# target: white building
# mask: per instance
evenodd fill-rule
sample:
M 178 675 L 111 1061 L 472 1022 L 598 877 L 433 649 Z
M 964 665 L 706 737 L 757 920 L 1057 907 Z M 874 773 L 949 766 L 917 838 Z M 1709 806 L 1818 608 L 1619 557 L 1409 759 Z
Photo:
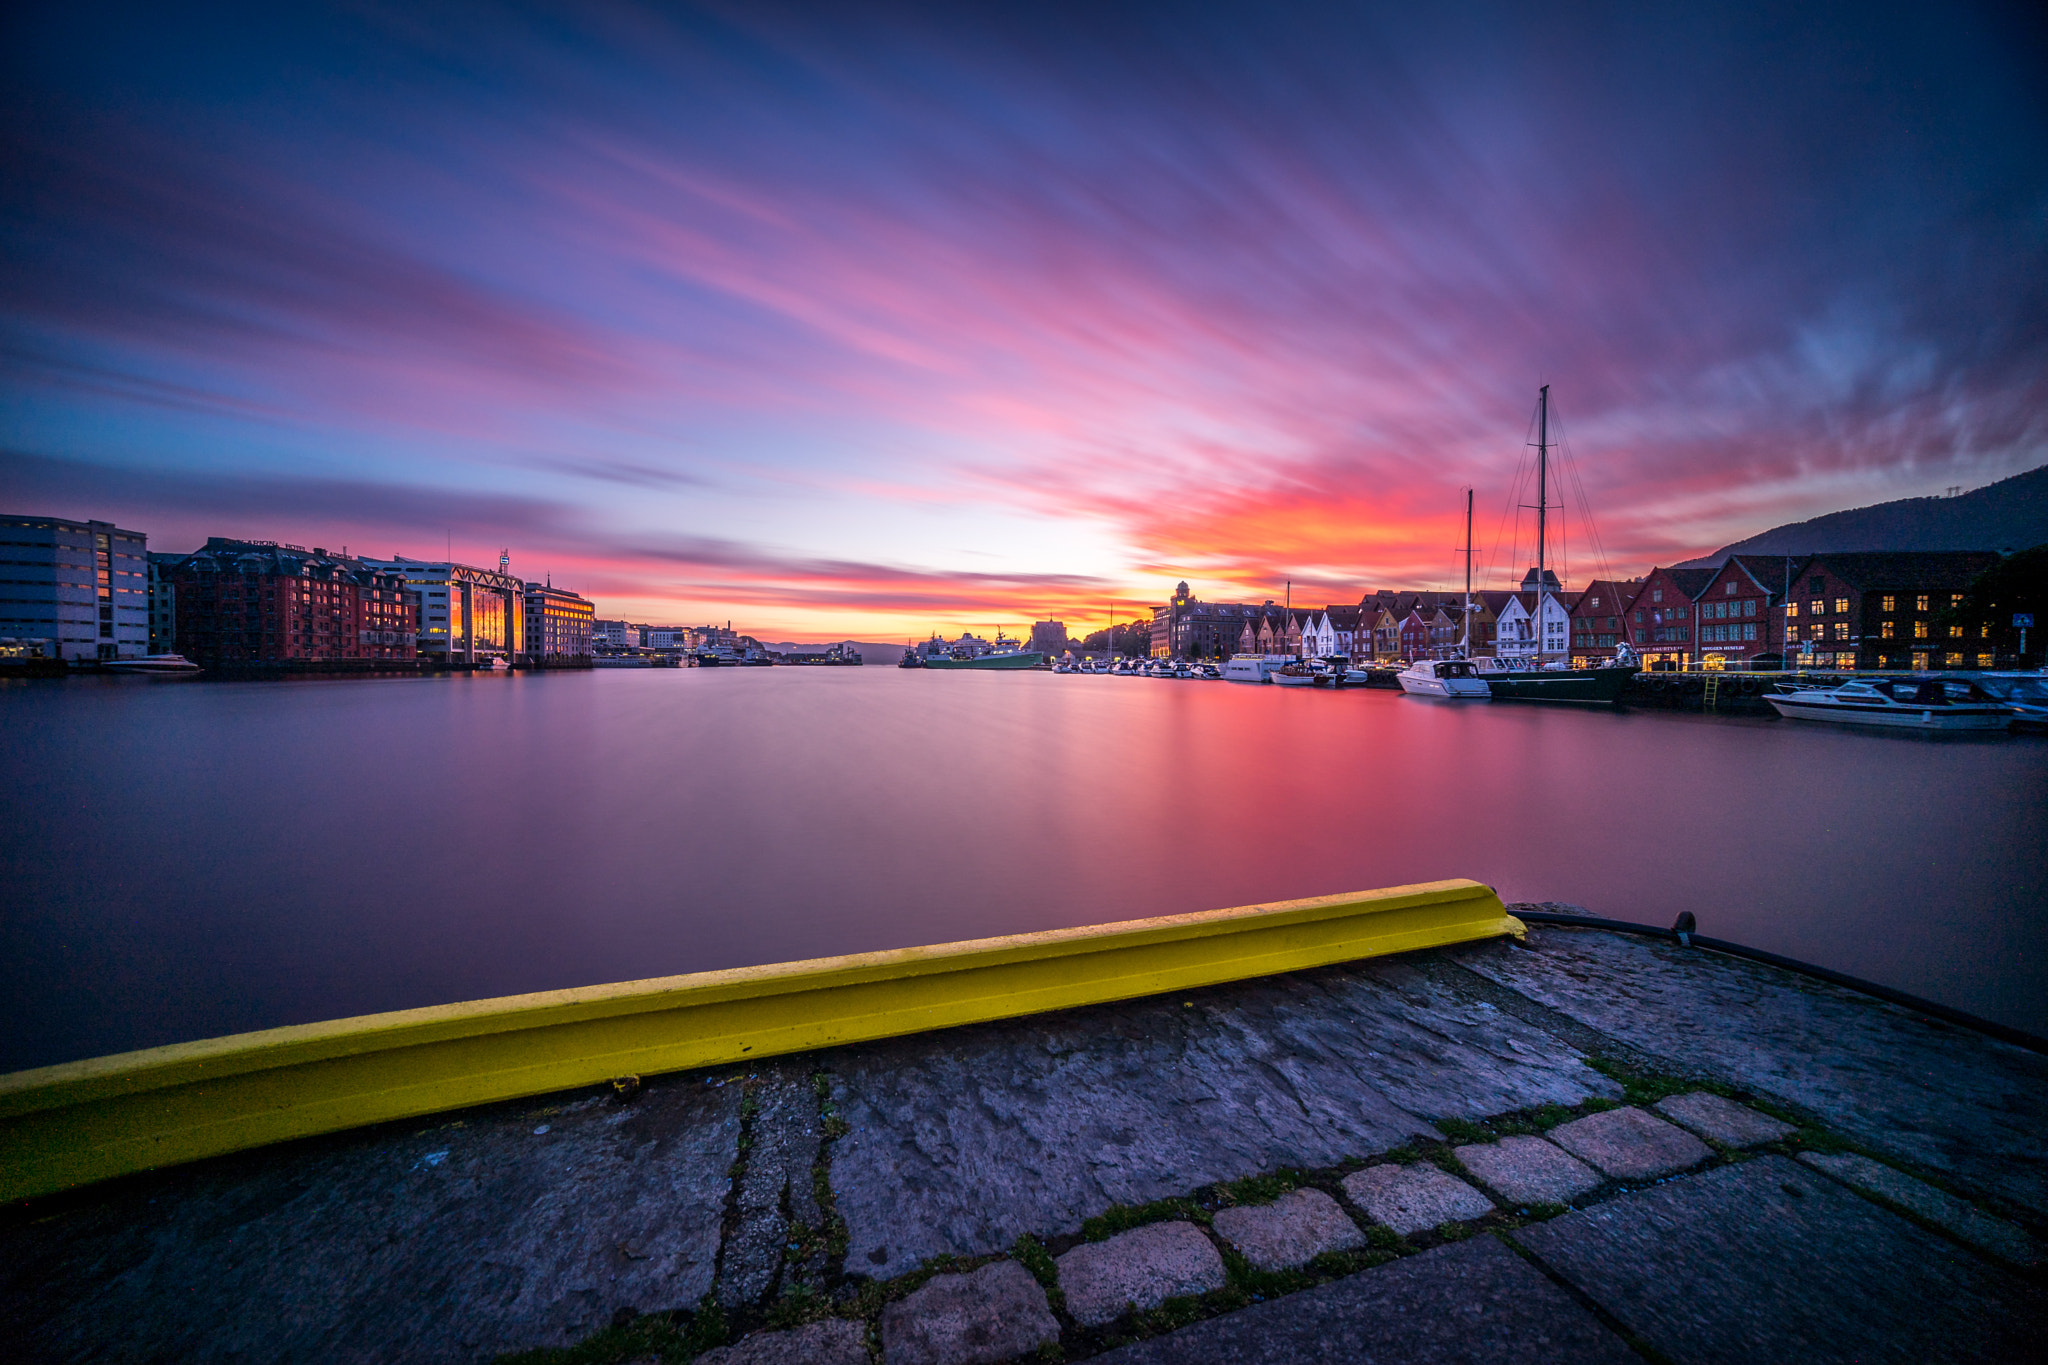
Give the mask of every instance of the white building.
M 1543 662 L 1569 657 L 1570 610 L 1579 594 L 1561 592 L 1555 574 L 1545 570 L 1540 587 L 1534 568 L 1525 577 L 1522 589 L 1511 596 L 1498 617 L 1495 644 L 1496 654 L 1528 656 Z
M 0 516 L 0 637 L 47 641 L 48 656 L 77 662 L 140 657 L 148 651 L 149 627 L 146 536 L 102 522 L 28 516 Z
M 1321 658 L 1342 652 L 1340 646 L 1340 635 L 1326 611 L 1312 614 L 1304 622 L 1302 638 L 1302 652 L 1306 657 Z
M 417 646 L 419 656 L 459 666 L 472 666 L 494 660 L 512 665 L 525 651 L 526 584 L 508 573 L 505 556 L 498 572 L 450 562 L 428 562 L 398 556 L 385 560 L 364 557 L 363 564 L 399 573 L 420 600 Z

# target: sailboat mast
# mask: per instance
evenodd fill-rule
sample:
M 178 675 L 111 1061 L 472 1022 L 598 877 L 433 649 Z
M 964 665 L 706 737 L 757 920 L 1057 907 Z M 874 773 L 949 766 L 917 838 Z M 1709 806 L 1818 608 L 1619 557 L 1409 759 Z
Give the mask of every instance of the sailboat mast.
M 1460 651 L 1461 656 L 1469 658 L 1470 644 L 1471 588 L 1472 525 L 1474 489 L 1467 488 L 1467 544 L 1465 548 L 1465 584 Z
M 1539 390 L 1539 460 L 1538 473 L 1539 495 L 1538 514 L 1538 590 L 1540 594 L 1544 579 L 1543 572 L 1546 566 L 1547 498 L 1547 410 L 1548 384 Z

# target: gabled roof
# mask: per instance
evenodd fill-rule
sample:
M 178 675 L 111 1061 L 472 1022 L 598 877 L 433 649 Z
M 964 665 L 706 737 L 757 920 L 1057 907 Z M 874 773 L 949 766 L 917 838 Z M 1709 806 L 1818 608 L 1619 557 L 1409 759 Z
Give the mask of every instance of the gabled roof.
M 1361 605 L 1334 605 L 1323 608 L 1324 614 L 1336 629 L 1352 630 L 1358 628 L 1365 618 L 1365 608 Z
M 1507 604 L 1514 597 L 1514 593 L 1506 590 L 1475 590 L 1472 595 L 1475 603 L 1475 608 L 1489 612 L 1497 617 Z
M 1642 589 L 1642 581 L 1594 580 L 1588 584 L 1572 607 L 1573 614 L 1577 614 L 1579 608 L 1596 596 L 1602 600 L 1598 607 L 1585 607 L 1589 614 L 1619 614 L 1628 610 L 1636 593 Z
M 1963 591 L 1977 577 L 2000 562 L 2002 556 L 1992 551 L 1942 551 L 1823 554 L 1811 557 L 1804 569 L 1820 568 L 1864 592 L 1888 588 L 1904 591 Z
M 1669 568 L 1661 570 L 1665 577 L 1689 597 L 1696 600 L 1702 595 L 1718 574 L 1718 567 L 1702 568 Z

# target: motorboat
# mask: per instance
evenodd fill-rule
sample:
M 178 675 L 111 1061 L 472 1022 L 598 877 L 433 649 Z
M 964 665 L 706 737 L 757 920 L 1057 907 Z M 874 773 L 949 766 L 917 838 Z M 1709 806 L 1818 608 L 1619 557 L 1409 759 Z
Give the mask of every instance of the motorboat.
M 2048 677 L 2040 673 L 1984 673 L 1972 679 L 1983 691 L 2012 708 L 2014 727 L 2030 729 L 2048 728 Z
M 1445 698 L 1468 698 L 1485 699 L 1491 697 L 1491 690 L 1486 680 L 1479 675 L 1470 661 L 1462 659 L 1417 659 L 1396 675 L 1403 691 L 1411 695 Z
M 1325 671 L 1308 662 L 1297 660 L 1285 664 L 1271 674 L 1271 682 L 1281 686 L 1307 686 L 1328 685 Z
M 1765 696 L 1765 700 L 1784 718 L 1921 730 L 2004 730 L 2012 724 L 2014 708 L 1996 699 L 1974 684 L 1960 679 L 1912 678 L 1849 681 L 1832 687 L 1809 687 Z
M 198 675 L 204 670 L 181 655 L 173 653 L 161 653 L 132 658 L 107 660 L 100 665 L 105 671 L 113 673 L 165 677 L 189 677 Z

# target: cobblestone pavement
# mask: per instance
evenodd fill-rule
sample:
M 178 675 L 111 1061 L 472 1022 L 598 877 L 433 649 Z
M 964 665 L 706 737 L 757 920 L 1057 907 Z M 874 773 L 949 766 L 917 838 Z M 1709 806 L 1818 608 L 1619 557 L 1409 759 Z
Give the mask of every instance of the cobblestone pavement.
M 577 1094 L 317 1140 L 130 1179 L 6 1212 L 0 1223 L 0 1342 L 20 1360 L 465 1361 L 584 1342 L 587 1358 L 680 1360 L 717 1345 L 725 1362 L 983 1362 L 1054 1355 L 1124 1361 L 1455 1360 L 2015 1359 L 2044 1332 L 2040 1277 L 2048 1059 L 1765 967 L 1590 931 L 1546 929 L 1516 948 L 1495 942 L 647 1082 L 635 1094 Z

